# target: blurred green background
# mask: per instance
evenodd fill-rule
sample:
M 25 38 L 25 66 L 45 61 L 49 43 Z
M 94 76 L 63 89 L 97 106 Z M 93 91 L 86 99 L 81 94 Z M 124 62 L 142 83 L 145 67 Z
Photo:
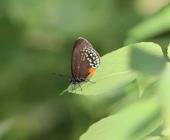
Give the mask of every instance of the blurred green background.
M 103 116 L 108 114 L 107 106 L 108 102 L 97 102 L 81 96 L 71 94 L 67 95 L 59 96 L 59 93 L 69 85 L 69 77 L 59 77 L 58 74 L 70 75 L 71 53 L 74 41 L 80 36 L 87 38 L 95 47 L 101 55 L 101 56 L 124 45 L 127 39 L 129 30 L 147 18 L 155 13 L 169 2 L 168 0 L 138 0 L 92 0 L 74 0 L 70 1 L 62 0 L 1 0 L 0 3 L 0 139 L 7 140 L 75 140 L 94 122 Z M 165 32 L 140 41 L 154 41 L 163 45 L 167 45 L 166 41 L 170 34 Z

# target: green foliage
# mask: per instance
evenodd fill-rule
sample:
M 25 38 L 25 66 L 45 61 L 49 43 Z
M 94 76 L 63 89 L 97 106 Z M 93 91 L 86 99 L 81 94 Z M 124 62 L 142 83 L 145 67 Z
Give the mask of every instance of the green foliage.
M 169 106 L 169 76 L 169 72 L 165 66 L 168 65 L 161 49 L 158 45 L 151 43 L 136 43 L 138 44 L 133 44 L 112 52 L 106 55 L 101 58 L 101 65 L 95 76 L 89 80 L 95 81 L 95 83 L 82 83 L 81 88 L 77 86 L 77 89 L 73 89 L 75 85 L 71 85 L 68 89 L 68 91 L 78 94 L 85 95 L 94 95 L 98 96 L 102 94 L 102 97 L 112 94 L 112 98 L 116 93 L 121 94 L 120 89 L 124 89 L 128 84 L 135 85 L 134 81 L 136 80 L 138 84 L 138 88 L 134 89 L 135 94 L 140 95 L 139 101 L 130 102 L 124 107 L 117 112 L 97 122 L 91 126 L 86 133 L 81 136 L 80 140 L 87 140 L 91 139 L 96 140 L 104 139 L 109 140 L 115 139 L 120 140 L 134 140 L 143 139 L 152 134 L 152 132 L 162 127 L 164 121 L 167 121 L 166 127 L 164 129 L 169 129 L 169 118 L 162 119 L 161 110 L 163 106 L 165 108 L 165 112 L 167 117 L 169 116 L 169 109 L 166 108 Z M 159 96 L 163 98 L 163 100 L 158 100 Z M 146 94 L 140 93 L 140 89 Z M 147 87 L 154 85 L 151 89 Z M 161 135 L 160 131 L 157 136 Z M 143 81 L 140 77 L 144 77 Z M 166 73 L 164 72 L 166 69 Z M 144 95 L 146 96 L 144 99 Z
M 0 2 L 0 121 L 0 140 L 75 140 L 79 138 L 82 140 L 108 139 L 125 140 L 162 140 L 169 139 L 170 135 L 169 86 L 169 60 L 170 52 L 167 48 L 170 36 L 169 31 L 170 23 L 169 25 L 170 6 L 168 5 L 160 11 L 156 10 L 153 2 L 148 8 L 158 12 L 153 15 L 143 17 L 143 15 L 135 4 L 138 1 L 102 0 L 89 0 L 83 1 L 75 0 L 71 1 L 61 0 L 6 0 Z M 90 82 L 81 83 L 81 88 L 77 85 L 71 85 L 67 88 L 69 82 L 68 78 L 56 76 L 62 74 L 70 75 L 70 60 L 72 47 L 75 39 L 80 36 L 87 38 L 101 54 L 101 64 L 95 75 L 90 78 Z M 70 93 L 59 96 L 59 93 L 63 90 Z M 158 0 L 157 5 L 161 5 L 163 0 Z M 122 47 L 125 41 L 126 46 Z
M 68 89 L 69 92 L 73 92 L 77 94 L 86 95 L 107 95 L 108 93 L 115 94 L 117 90 L 119 90 L 136 79 L 137 75 L 136 71 L 152 75 L 153 74 L 158 74 L 164 69 L 166 61 L 159 46 L 153 43 L 136 43 L 138 44 L 133 44 L 128 46 L 122 47 L 122 48 L 105 55 L 101 58 L 101 64 L 96 73 L 90 80 L 91 81 L 95 83 L 87 82 L 86 82 L 79 86 L 71 85 Z
M 153 75 L 160 74 L 165 67 L 165 65 L 166 61 L 162 53 L 155 55 L 154 52 L 156 53 L 158 51 L 156 51 L 157 49 L 153 47 L 149 46 L 148 46 L 146 50 L 136 48 L 133 48 L 131 54 L 132 54 L 131 57 L 131 67 L 136 70 L 143 72 L 144 74 Z M 153 53 L 151 53 L 148 51 L 146 51 L 147 49 L 151 51 Z M 161 52 L 160 47 L 159 48 L 159 52 Z M 144 43 L 143 46 L 145 46 Z M 162 54 L 161 56 L 160 54 L 161 54 Z
M 149 18 L 145 20 L 141 23 L 132 28 L 129 32 L 128 35 L 126 42 L 126 44 L 132 43 L 148 39 L 149 38 L 153 38 L 153 37 L 167 32 L 170 31 L 170 20 L 169 16 L 170 12 L 170 5 L 167 5 L 166 7 L 156 14 Z
M 164 126 L 163 130 L 156 133 L 159 137 L 163 133 L 164 137 L 169 137 L 169 131 L 164 134 L 164 130 L 165 131 L 169 130 L 170 125 L 169 120 L 169 86 L 170 80 L 169 82 L 170 77 L 169 72 L 169 64 L 170 63 L 166 62 L 160 47 L 158 45 L 151 43 L 138 43 L 133 45 L 121 48 L 121 49 L 107 55 L 102 58 L 104 65 L 112 66 L 107 62 L 107 56 L 110 61 L 114 56 L 117 56 L 123 57 L 121 54 L 132 54 L 130 55 L 124 55 L 124 59 L 130 61 L 130 63 L 123 63 L 125 64 L 129 64 L 129 70 L 131 70 L 131 73 L 135 73 L 133 78 L 137 80 L 140 79 L 141 75 L 145 78 L 146 81 L 150 81 L 154 76 L 156 80 L 150 83 L 146 86 L 142 85 L 146 83 L 138 82 L 138 86 L 144 88 L 145 92 L 145 97 L 144 95 L 139 98 L 138 97 L 138 101 L 128 102 L 128 104 L 112 115 L 101 120 L 93 124 L 80 138 L 80 140 L 87 140 L 91 139 L 96 140 L 104 139 L 109 140 L 115 139 L 120 140 L 135 140 L 144 139 L 149 136 L 152 136 L 152 133 L 156 130 L 162 129 L 162 126 Z M 107 78 L 101 80 L 106 80 L 105 85 L 101 85 L 96 83 L 96 87 L 94 88 L 92 84 L 88 86 L 92 86 L 91 88 L 83 86 L 82 91 L 82 95 L 89 95 L 89 93 L 85 94 L 85 92 L 93 93 L 89 91 L 91 89 L 110 89 L 110 87 L 114 87 L 115 82 L 108 81 L 107 82 Z M 114 88 L 111 90 L 105 90 L 104 94 L 113 93 L 114 95 Z M 136 94 L 140 94 L 139 88 L 132 92 Z M 128 83 L 133 85 L 135 83 L 129 80 Z M 121 61 L 115 61 L 122 66 Z M 113 76 L 113 80 L 119 81 Z M 148 88 L 148 86 L 152 86 L 152 88 Z M 107 84 L 107 83 L 111 82 L 111 84 Z M 122 85 L 120 83 L 116 85 Z M 98 90 L 96 90 L 97 93 L 99 93 Z M 81 91 L 77 92 L 81 94 Z M 96 78 L 98 76 L 96 73 Z M 125 78 L 124 81 L 127 81 Z M 116 64 L 113 65 L 116 66 Z M 167 65 L 167 67 L 164 66 Z M 153 73 L 150 72 L 153 71 Z M 165 124 L 162 123 L 165 122 Z
M 162 124 L 162 119 L 161 121 L 160 116 L 159 107 L 157 103 L 154 99 L 151 99 L 147 100 L 141 100 L 137 102 L 135 102 L 127 106 L 123 109 L 117 113 L 109 116 L 92 125 L 88 130 L 88 131 L 81 136 L 80 140 L 92 140 L 90 139 L 97 140 L 103 140 L 103 139 L 107 140 L 111 140 L 115 139 L 120 140 L 137 140 L 142 139 L 156 129 Z

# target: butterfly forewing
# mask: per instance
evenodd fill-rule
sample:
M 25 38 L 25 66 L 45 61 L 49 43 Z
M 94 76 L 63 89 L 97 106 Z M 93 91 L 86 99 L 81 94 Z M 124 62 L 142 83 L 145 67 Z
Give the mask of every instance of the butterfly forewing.
M 72 76 L 72 81 L 73 83 L 77 83 L 83 81 L 87 80 L 86 79 L 89 75 L 89 69 L 92 68 L 94 69 L 97 68 L 100 62 L 100 57 L 99 55 L 92 46 L 90 42 L 83 38 L 78 38 L 75 43 L 74 46 L 72 54 L 72 62 L 71 66 Z

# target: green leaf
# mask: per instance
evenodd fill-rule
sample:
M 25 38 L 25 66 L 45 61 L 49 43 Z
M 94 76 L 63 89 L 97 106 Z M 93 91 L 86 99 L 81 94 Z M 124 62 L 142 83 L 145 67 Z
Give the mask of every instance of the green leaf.
M 142 140 L 165 140 L 160 136 L 152 136 L 148 137 Z
M 157 81 L 158 81 L 158 77 L 154 76 L 150 77 L 142 75 L 138 75 L 137 79 L 136 82 L 137 80 L 137 85 L 139 92 L 139 97 L 141 98 L 143 95 L 146 89 L 150 87 L 152 85 Z
M 131 57 L 131 65 L 132 69 L 139 71 L 145 74 L 152 75 L 156 75 L 161 73 L 165 67 L 166 61 L 162 53 L 162 56 L 159 55 L 161 54 L 156 54 L 154 53 L 156 48 L 152 48 L 154 49 L 153 51 L 151 50 L 152 51 L 145 50 L 138 48 L 132 48 Z
M 160 47 L 154 48 L 151 47 L 146 49 L 142 48 L 139 48 L 133 47 L 131 53 L 131 65 L 132 69 L 133 69 L 139 73 L 137 78 L 137 82 L 139 90 L 139 96 L 140 98 L 143 94 L 146 88 L 150 86 L 150 85 L 154 83 L 158 80 L 159 76 L 164 69 L 166 64 L 166 59 L 163 55 L 163 52 L 161 55 L 160 52 L 161 51 Z
M 85 95 L 106 95 L 109 93 L 113 94 L 113 95 L 118 92 L 114 92 L 121 89 L 135 79 L 136 79 L 136 72 L 135 72 L 131 69 L 130 64 L 131 48 L 139 48 L 142 50 L 144 50 L 156 55 L 161 56 L 162 56 L 162 53 L 160 48 L 157 44 L 151 43 L 137 43 L 137 44 L 126 46 L 122 48 L 107 54 L 102 57 L 101 58 L 101 63 L 95 75 L 91 77 L 90 81 L 93 81 L 91 82 L 85 82 L 79 85 L 72 85 L 72 84 L 68 87 L 67 91 L 73 93 Z
M 163 74 L 162 75 L 162 76 L 159 83 L 158 84 L 157 88 L 156 92 L 157 90 L 159 100 L 162 107 L 163 114 L 165 121 L 165 130 L 163 131 L 163 135 L 167 136 L 170 140 L 170 107 L 169 109 L 170 105 L 170 93 L 169 95 L 170 89 L 170 65 L 168 62 L 167 67 Z
M 126 107 L 126 108 L 114 115 L 112 115 L 101 120 L 95 123 L 91 126 L 90 127 L 87 132 L 84 133 L 80 138 L 80 140 L 138 140 L 145 137 L 152 132 L 161 125 L 162 122 L 159 115 L 160 115 L 159 108 L 156 100 L 154 99 L 151 99 L 147 100 L 142 100 Z
M 145 20 L 141 23 L 136 26 L 129 31 L 127 40 L 125 42 L 126 44 L 133 43 L 144 40 L 150 38 L 151 38 L 157 35 L 161 34 L 170 30 L 170 17 L 169 19 L 170 13 L 170 5 L 167 6 L 156 14 Z

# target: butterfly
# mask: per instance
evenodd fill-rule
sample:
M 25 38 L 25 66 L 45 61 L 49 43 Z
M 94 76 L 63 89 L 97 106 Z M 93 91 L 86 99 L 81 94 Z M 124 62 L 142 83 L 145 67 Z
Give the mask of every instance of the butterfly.
M 94 74 L 96 70 L 100 63 L 100 56 L 98 52 L 94 49 L 92 45 L 87 39 L 80 37 L 75 41 L 75 43 L 72 52 L 71 69 L 71 75 L 72 73 L 71 79 L 71 83 L 76 84 L 80 83 L 81 82 L 85 81 Z

